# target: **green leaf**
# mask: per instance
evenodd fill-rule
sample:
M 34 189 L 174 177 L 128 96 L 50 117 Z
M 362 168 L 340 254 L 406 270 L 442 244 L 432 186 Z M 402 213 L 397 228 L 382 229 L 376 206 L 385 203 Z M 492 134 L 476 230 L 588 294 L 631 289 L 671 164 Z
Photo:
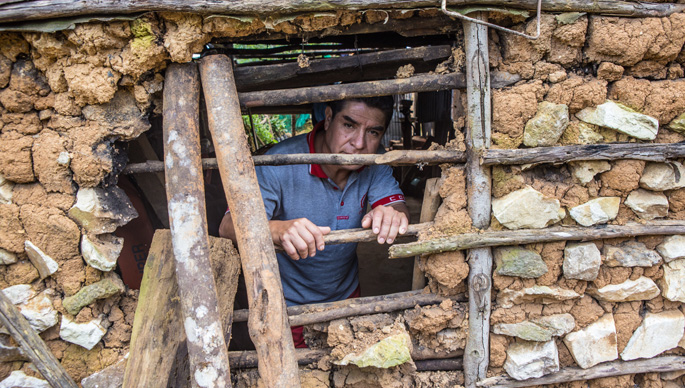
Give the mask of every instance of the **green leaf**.
M 568 13 L 563 13 L 555 16 L 556 19 L 559 24 L 570 24 L 574 23 L 577 19 L 586 14 L 585 12 L 566 12 Z

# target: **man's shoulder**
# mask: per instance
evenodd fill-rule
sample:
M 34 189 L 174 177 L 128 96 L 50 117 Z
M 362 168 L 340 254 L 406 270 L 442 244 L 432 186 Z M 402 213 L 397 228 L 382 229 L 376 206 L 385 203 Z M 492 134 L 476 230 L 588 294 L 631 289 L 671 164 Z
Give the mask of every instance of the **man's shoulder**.
M 304 153 L 308 153 L 309 149 L 307 139 L 307 134 L 301 134 L 287 139 L 280 142 L 269 149 L 266 153 L 267 155 L 272 154 L 281 154 Z

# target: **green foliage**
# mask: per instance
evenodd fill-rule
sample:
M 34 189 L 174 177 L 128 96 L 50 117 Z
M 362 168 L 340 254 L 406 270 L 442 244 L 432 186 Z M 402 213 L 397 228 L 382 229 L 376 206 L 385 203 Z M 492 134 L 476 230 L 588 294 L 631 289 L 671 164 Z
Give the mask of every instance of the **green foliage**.
M 276 143 L 280 140 L 301 133 L 311 131 L 311 126 L 310 115 L 307 114 L 295 115 L 295 133 L 293 133 L 293 119 L 292 115 L 263 115 L 252 115 L 252 122 L 254 126 L 254 130 L 257 136 L 259 144 L 256 145 L 256 148 L 266 145 Z M 248 115 L 243 115 L 243 121 L 246 132 L 252 138 L 250 118 Z

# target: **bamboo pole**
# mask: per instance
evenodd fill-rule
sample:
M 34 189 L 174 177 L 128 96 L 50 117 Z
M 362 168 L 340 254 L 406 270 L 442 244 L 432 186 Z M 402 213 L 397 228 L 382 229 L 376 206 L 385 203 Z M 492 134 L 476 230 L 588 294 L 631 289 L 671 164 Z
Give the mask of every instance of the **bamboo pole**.
M 555 227 L 543 229 L 527 229 L 470 233 L 412 243 L 394 245 L 389 248 L 389 258 L 400 258 L 423 254 L 428 254 L 484 247 L 516 245 L 570 240 L 575 241 L 587 241 L 612 238 L 649 235 L 685 234 L 685 221 L 663 221 L 652 221 L 644 224 L 638 223 L 630 223 L 626 225 L 601 225 L 593 227 Z
M 663 356 L 650 359 L 646 359 L 629 361 L 617 361 L 604 363 L 585 369 L 574 367 L 565 368 L 557 372 L 542 377 L 518 381 L 507 376 L 497 376 L 488 378 L 481 381 L 476 385 L 480 387 L 499 388 L 507 388 L 528 387 L 588 380 L 600 378 L 642 373 L 661 373 L 675 371 L 685 370 L 685 357 L 681 356 Z
M 209 129 L 214 140 L 218 163 L 228 204 L 231 209 L 245 278 L 250 309 L 248 328 L 259 358 L 259 373 L 266 387 L 300 387 L 292 337 L 290 332 L 279 272 L 273 245 L 254 167 L 244 132 L 232 68 L 231 60 L 223 55 L 212 55 L 203 58 L 199 64 L 207 108 Z
M 438 304 L 447 299 L 451 299 L 457 302 L 463 302 L 467 299 L 462 295 L 448 297 L 431 294 L 425 294 L 420 291 L 410 291 L 395 294 L 349 299 L 334 302 L 293 306 L 287 308 L 291 325 L 298 326 L 331 321 L 337 319 L 368 314 L 384 313 L 420 306 Z M 249 309 L 233 311 L 233 322 L 243 322 L 247 320 Z
M 465 42 L 467 85 L 466 95 L 467 101 L 467 134 L 466 138 L 467 152 L 466 172 L 467 180 L 468 211 L 475 228 L 484 229 L 489 228 L 491 208 L 491 175 L 490 168 L 479 164 L 479 154 L 490 146 L 491 104 L 487 26 L 463 21 Z M 474 248 L 469 251 L 469 323 L 468 336 L 464 356 L 465 387 L 474 388 L 476 382 L 486 377 L 489 361 L 489 322 L 490 318 L 492 255 L 489 247 Z M 486 13 L 479 12 L 473 17 L 486 21 Z
M 191 383 L 193 387 L 231 387 L 227 352 L 220 318 L 214 279 L 210 264 L 204 190 L 200 157 L 199 104 L 200 86 L 197 68 L 194 63 L 170 65 L 166 72 L 163 109 L 167 198 L 176 269 L 176 275 L 190 363 Z
M 441 201 L 439 194 L 440 178 L 431 178 L 426 181 L 424 192 L 424 196 L 419 221 L 422 223 L 431 222 L 435 217 Z M 413 275 L 412 282 L 412 290 L 418 290 L 423 289 L 426 285 L 426 278 L 424 273 L 420 268 L 420 256 L 416 256 L 414 259 Z
M 77 388 L 78 386 L 73 380 L 51 352 L 45 343 L 15 306 L 11 302 L 4 293 L 0 291 L 0 323 L 9 331 L 10 335 L 17 343 L 23 352 L 53 388 L 54 387 Z
M 0 4 L 0 23 L 70 17 L 82 15 L 130 14 L 149 11 L 166 12 L 182 12 L 235 15 L 276 14 L 285 15 L 304 12 L 326 12 L 342 10 L 393 9 L 436 8 L 435 0 L 340 0 L 336 1 L 284 0 L 276 0 L 265 2 L 258 0 L 235 1 L 231 0 L 217 0 L 213 1 L 199 0 L 181 2 L 168 0 L 105 0 L 84 2 L 76 0 L 64 0 L 57 2 L 31 0 L 18 2 L 8 1 Z M 553 12 L 583 12 L 636 17 L 665 16 L 682 11 L 685 7 L 681 4 L 668 4 L 607 0 L 545 0 L 542 6 L 542 11 Z M 465 6 L 476 5 L 499 6 L 535 10 L 536 0 L 448 0 L 448 6 Z

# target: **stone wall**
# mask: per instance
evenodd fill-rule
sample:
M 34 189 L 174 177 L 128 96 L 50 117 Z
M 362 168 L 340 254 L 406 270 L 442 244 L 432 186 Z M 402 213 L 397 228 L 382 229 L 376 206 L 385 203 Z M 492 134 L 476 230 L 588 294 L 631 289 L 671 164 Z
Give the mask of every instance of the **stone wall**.
M 122 241 L 111 233 L 137 215 L 125 195 L 113 185 L 123 166 L 119 144 L 134 139 L 149 128 L 148 115 L 160 113 L 164 69 L 171 61 L 186 62 L 213 37 L 238 37 L 270 32 L 293 35 L 362 23 L 384 23 L 387 18 L 432 17 L 438 13 L 434 10 L 318 13 L 277 19 L 217 17 L 204 19 L 196 15 L 168 13 L 152 14 L 133 20 L 87 23 L 59 32 L 0 33 L 0 286 L 30 321 L 76 381 L 116 363 L 127 353 L 137 294 L 125 288 L 113 269 Z M 685 326 L 682 303 L 683 242 L 676 237 L 643 237 L 578 244 L 554 243 L 496 249 L 490 373 L 526 377 L 573 365 L 584 367 L 609 359 L 647 357 L 662 353 L 683 353 L 678 346 Z M 493 91 L 493 147 L 506 148 L 630 141 L 670 143 L 685 140 L 685 82 L 683 78 L 685 14 L 647 20 L 567 14 L 543 16 L 542 38 L 532 41 L 491 30 L 491 68 L 518 74 L 525 80 L 510 88 Z M 685 188 L 681 186 L 682 164 L 657 164 L 626 160 L 537 167 L 494 167 L 493 172 L 493 229 L 625 222 L 665 218 L 682 219 L 685 214 Z M 439 305 L 336 321 L 305 328 L 311 347 L 333 347 L 333 353 L 302 374 L 306 386 L 364 387 L 449 386 L 463 384 L 462 372 L 417 372 L 405 353 L 410 346 L 416 351 L 450 353 L 464 348 L 468 312 L 463 304 L 446 301 Z M 463 168 L 444 167 L 437 226 L 421 238 L 471 231 Z M 452 252 L 422 258 L 431 291 L 453 296 L 464 291 L 468 268 L 464 252 Z M 0 338 L 7 350 L 0 357 L 0 377 L 26 375 L 40 377 L 4 334 Z M 678 377 L 649 374 L 591 381 L 590 386 L 666 386 L 685 383 Z M 378 344 L 394 349 L 394 364 L 362 357 L 360 351 Z M 535 218 L 507 214 L 508 204 L 531 205 Z M 657 327 L 662 335 L 648 355 L 639 343 Z M 236 374 L 236 386 L 257 386 L 253 370 Z M 542 369 L 530 371 L 521 355 L 540 354 Z M 533 33 L 535 21 L 521 22 L 513 27 Z M 585 344 L 591 335 L 602 336 L 589 353 Z M 449 146 L 463 148 L 462 135 Z M 384 368 L 359 368 L 377 362 Z M 625 134 L 626 120 L 635 125 Z M 462 130 L 464 119 L 454 124 Z M 612 124 L 620 116 L 622 125 Z

